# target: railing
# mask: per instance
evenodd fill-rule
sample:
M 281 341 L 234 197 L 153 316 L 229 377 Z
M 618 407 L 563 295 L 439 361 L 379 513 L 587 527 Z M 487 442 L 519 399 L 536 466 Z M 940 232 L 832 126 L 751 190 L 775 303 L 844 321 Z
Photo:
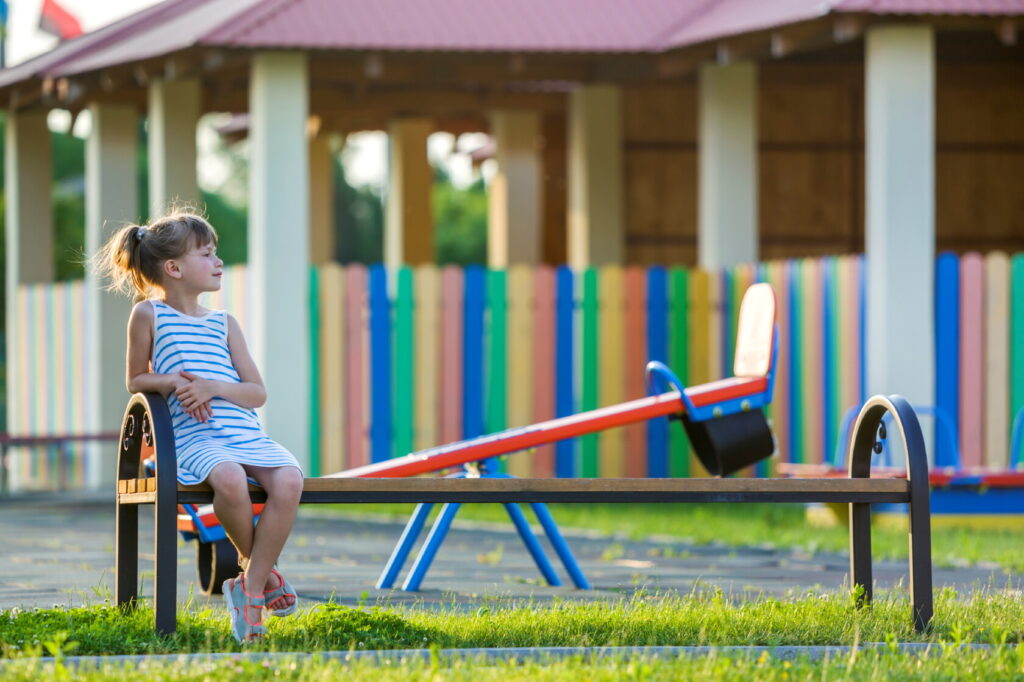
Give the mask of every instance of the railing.
M 56 452 L 58 464 L 58 491 L 68 490 L 68 469 L 71 463 L 70 445 L 74 443 L 103 442 L 117 442 L 120 437 L 118 432 L 103 432 L 92 434 L 74 434 L 31 436 L 13 436 L 9 434 L 0 434 L 0 495 L 8 495 L 10 491 L 10 449 L 20 447 L 46 447 Z

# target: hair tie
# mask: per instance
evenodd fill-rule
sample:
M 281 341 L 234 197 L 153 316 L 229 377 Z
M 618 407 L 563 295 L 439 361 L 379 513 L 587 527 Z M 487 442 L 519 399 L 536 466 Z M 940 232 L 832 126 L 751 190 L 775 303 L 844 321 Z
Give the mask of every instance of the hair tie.
M 143 226 L 136 226 L 136 239 L 140 241 L 143 237 L 145 233 L 147 228 Z

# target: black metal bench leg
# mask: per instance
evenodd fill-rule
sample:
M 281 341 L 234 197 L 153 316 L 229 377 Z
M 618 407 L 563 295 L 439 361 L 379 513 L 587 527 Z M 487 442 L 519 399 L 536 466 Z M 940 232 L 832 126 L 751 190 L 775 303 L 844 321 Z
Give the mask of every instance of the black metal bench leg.
M 115 597 L 117 606 L 128 609 L 134 608 L 137 602 L 138 590 L 138 505 L 130 504 L 122 504 L 118 501 L 116 510 L 115 547 Z
M 871 535 L 871 520 L 870 503 L 850 503 L 850 539 L 851 585 L 853 589 L 858 591 L 857 605 L 862 606 L 871 602 L 873 594 Z
M 173 634 L 176 629 L 177 532 L 176 525 L 177 508 L 175 495 L 162 495 L 158 493 L 155 509 L 155 569 L 154 594 L 156 629 L 162 634 Z M 177 482 L 172 480 L 175 487 Z
M 909 526 L 909 559 L 910 581 L 914 625 L 919 632 L 927 629 L 933 616 L 933 596 L 930 527 L 930 491 L 927 479 L 912 478 L 910 495 L 911 499 L 908 506 Z

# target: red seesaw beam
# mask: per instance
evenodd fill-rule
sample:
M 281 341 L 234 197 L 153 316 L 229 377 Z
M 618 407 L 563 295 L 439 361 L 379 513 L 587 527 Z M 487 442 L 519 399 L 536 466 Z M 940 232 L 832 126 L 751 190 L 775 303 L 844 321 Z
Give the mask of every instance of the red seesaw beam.
M 443 470 L 488 458 L 628 424 L 666 416 L 684 413 L 686 408 L 678 391 L 653 396 L 467 440 L 427 449 L 401 457 L 324 476 L 330 478 L 375 477 L 405 477 Z M 685 389 L 695 408 L 766 392 L 768 384 L 767 377 L 734 377 Z

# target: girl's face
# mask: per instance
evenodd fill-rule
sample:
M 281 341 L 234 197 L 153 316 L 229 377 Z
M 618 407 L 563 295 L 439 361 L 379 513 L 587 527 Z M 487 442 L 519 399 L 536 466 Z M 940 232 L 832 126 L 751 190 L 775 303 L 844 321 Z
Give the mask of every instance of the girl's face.
M 180 274 L 179 281 L 196 292 L 216 291 L 221 288 L 221 281 L 223 262 L 216 254 L 216 247 L 212 242 L 205 245 L 192 248 L 183 256 L 175 260 Z

